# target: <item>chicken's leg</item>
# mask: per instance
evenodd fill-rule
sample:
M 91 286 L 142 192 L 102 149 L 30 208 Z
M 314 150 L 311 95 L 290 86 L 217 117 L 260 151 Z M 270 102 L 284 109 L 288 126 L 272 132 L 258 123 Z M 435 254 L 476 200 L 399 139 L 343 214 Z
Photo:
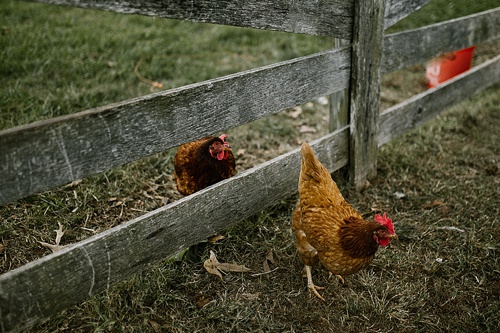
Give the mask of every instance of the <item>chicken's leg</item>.
M 344 278 L 340 275 L 335 274 L 335 276 L 339 279 L 342 284 L 345 284 L 345 282 Z M 329 278 L 333 277 L 331 276 L 334 275 L 333 273 L 329 272 Z
M 325 288 L 323 287 L 315 286 L 312 280 L 311 266 L 305 265 L 306 274 L 307 278 L 307 283 L 309 290 L 309 297 L 311 297 L 311 292 L 312 292 L 319 298 L 324 301 L 326 300 L 319 294 L 317 290 L 320 290 Z

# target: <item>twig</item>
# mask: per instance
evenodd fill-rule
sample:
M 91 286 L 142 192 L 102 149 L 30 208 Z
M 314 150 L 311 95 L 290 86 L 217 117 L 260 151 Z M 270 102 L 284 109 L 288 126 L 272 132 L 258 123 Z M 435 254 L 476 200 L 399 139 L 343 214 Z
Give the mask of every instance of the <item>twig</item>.
M 139 59 L 139 60 L 134 68 L 134 71 L 137 77 L 142 81 L 151 85 L 150 90 L 152 93 L 154 90 L 154 88 L 162 89 L 163 85 L 162 83 L 158 82 L 148 79 L 141 75 L 138 69 L 142 61 L 142 59 Z
M 277 267 L 273 269 L 272 270 L 260 273 L 253 274 L 250 276 L 254 277 L 263 275 L 271 273 L 279 269 L 279 267 Z

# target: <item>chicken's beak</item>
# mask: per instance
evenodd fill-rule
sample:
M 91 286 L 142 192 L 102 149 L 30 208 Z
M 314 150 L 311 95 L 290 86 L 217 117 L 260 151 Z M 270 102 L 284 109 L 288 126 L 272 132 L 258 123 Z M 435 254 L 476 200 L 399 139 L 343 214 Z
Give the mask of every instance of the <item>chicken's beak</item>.
M 388 236 L 389 238 L 398 239 L 398 238 L 397 234 L 393 234 Z
M 230 146 L 224 146 L 223 151 L 232 151 L 232 150 Z

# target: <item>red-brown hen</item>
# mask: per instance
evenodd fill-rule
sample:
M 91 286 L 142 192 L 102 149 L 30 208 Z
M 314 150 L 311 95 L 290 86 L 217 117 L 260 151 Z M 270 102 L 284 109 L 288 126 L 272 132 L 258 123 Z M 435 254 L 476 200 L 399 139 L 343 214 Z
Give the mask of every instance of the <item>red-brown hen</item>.
M 184 195 L 189 195 L 234 175 L 236 171 L 235 166 L 235 160 L 229 144 L 226 140 L 228 134 L 224 134 L 219 137 L 213 136 L 207 137 L 196 141 L 190 142 L 180 146 L 174 158 L 174 174 L 178 191 Z
M 305 267 L 309 292 L 324 300 L 317 290 L 323 288 L 313 285 L 311 269 L 318 261 L 332 273 L 336 275 L 343 281 L 341 275 L 353 274 L 369 265 L 373 258 L 379 246 L 387 246 L 392 238 L 397 238 L 392 221 L 385 215 L 375 215 L 375 221 L 367 221 L 351 206 L 346 202 L 327 169 L 319 162 L 308 144 L 304 143 L 301 148 L 301 171 L 299 181 L 299 191 L 300 199 L 293 213 L 292 220 L 292 227 L 296 240 L 296 244 Z

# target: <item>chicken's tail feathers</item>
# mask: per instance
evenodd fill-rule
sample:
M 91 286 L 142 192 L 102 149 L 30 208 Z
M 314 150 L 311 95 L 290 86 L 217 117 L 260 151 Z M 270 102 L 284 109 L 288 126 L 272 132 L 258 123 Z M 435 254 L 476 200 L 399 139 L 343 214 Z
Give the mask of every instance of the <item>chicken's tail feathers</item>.
M 318 182 L 320 182 L 322 178 L 328 175 L 329 178 L 329 173 L 325 167 L 321 163 L 317 158 L 313 151 L 311 147 L 308 143 L 303 143 L 301 147 L 301 178 L 304 180 L 310 180 L 312 179 Z

